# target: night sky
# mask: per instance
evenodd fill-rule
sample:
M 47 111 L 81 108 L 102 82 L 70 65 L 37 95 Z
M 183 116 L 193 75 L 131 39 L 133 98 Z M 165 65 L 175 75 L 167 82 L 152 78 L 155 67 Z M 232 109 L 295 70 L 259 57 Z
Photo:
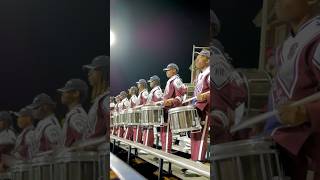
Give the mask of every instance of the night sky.
M 262 0 L 222 0 L 224 1 L 211 0 L 211 7 L 215 12 L 219 18 L 222 25 L 222 29 L 221 33 L 218 37 L 225 47 L 226 52 L 230 54 L 233 59 L 233 64 L 235 67 L 248 68 L 257 68 L 259 63 L 260 29 L 253 24 L 253 20 L 262 7 Z
M 90 63 L 95 56 L 103 54 L 109 54 L 109 5 L 108 1 L 70 0 L 31 0 L 27 1 L 9 0 L 0 0 L 0 21 L 1 25 L 0 32 L 0 65 L 1 69 L 0 74 L 1 89 L 0 100 L 0 110 L 17 110 L 26 105 L 31 103 L 34 96 L 42 92 L 47 93 L 57 99 L 59 98 L 55 90 L 63 85 L 69 78 L 81 78 L 86 80 L 86 73 L 82 71 L 82 65 Z
M 184 82 L 190 83 L 191 72 L 188 69 L 191 64 L 192 52 L 192 45 L 203 46 L 207 46 L 209 42 L 209 12 L 210 2 L 207 0 L 200 1 L 196 0 L 163 0 L 159 1 L 141 0 L 111 0 L 111 15 L 110 19 L 111 23 L 110 27 L 116 36 L 116 43 L 111 49 L 111 89 L 113 96 L 122 90 L 126 90 L 135 83 L 138 79 L 143 78 L 147 79 L 154 74 L 159 75 L 161 79 L 162 88 L 164 88 L 167 78 L 162 70 L 168 63 L 173 62 L 180 66 L 180 75 Z
M 135 83 L 138 79 L 143 78 L 148 79 L 151 75 L 156 74 L 160 76 L 162 82 L 162 88 L 164 88 L 167 79 L 162 70 L 168 63 L 173 62 L 177 63 L 181 68 L 180 75 L 184 82 L 189 83 L 191 74 L 188 68 L 191 64 L 192 50 L 192 45 L 203 46 L 207 46 L 209 39 L 209 6 L 213 9 L 220 18 L 222 25 L 222 31 L 218 38 L 224 44 L 226 51 L 232 56 L 234 67 L 250 68 L 257 67 L 259 56 L 260 28 L 256 28 L 252 22 L 262 6 L 262 1 L 240 0 L 210 1 L 204 0 L 200 1 L 170 0 L 153 1 L 147 0 L 111 0 L 111 29 L 116 35 L 116 43 L 111 49 L 111 90 L 113 95 L 117 94 L 122 90 L 126 90 Z

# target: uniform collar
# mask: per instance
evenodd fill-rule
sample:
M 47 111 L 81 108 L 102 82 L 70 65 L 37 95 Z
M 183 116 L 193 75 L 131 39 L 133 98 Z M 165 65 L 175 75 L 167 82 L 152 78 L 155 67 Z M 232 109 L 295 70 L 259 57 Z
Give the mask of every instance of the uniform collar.
M 293 37 L 297 36 L 297 34 L 307 27 L 315 21 L 315 20 L 320 18 L 319 14 L 318 16 L 315 16 L 311 18 L 302 24 L 301 24 L 296 33 L 295 34 L 291 28 L 290 32 L 290 35 Z
M 170 82 L 179 76 L 177 75 L 179 74 L 177 74 L 173 76 L 167 81 Z
M 159 85 L 155 87 L 149 92 L 152 93 L 157 90 L 161 88 L 160 87 Z
M 208 67 L 204 69 L 201 73 L 205 73 L 203 74 L 208 73 L 210 72 L 210 66 L 208 66 Z
M 139 94 L 141 94 L 145 91 L 147 91 L 147 89 L 143 89 Z
M 39 122 L 37 126 L 38 127 L 40 127 L 48 123 L 52 122 L 53 123 L 52 119 L 55 117 L 54 114 L 52 114 L 48 116 L 47 117 L 40 121 Z

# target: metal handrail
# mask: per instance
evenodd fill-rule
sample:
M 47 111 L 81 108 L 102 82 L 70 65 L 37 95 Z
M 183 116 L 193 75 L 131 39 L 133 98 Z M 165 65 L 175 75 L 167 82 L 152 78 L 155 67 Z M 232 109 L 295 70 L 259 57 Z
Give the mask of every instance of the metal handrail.
M 210 167 L 206 166 L 202 164 L 197 163 L 191 160 L 187 159 L 171 154 L 164 152 L 160 150 L 145 146 L 141 144 L 131 141 L 112 135 L 110 135 L 110 138 L 124 143 L 130 146 L 132 146 L 138 149 L 140 149 L 153 155 L 161 159 L 167 160 L 168 161 L 172 163 L 188 169 L 198 173 L 206 177 L 210 177 Z
M 120 179 L 127 180 L 131 179 L 136 180 L 147 180 L 142 175 L 137 172 L 124 162 L 113 154 L 114 153 L 110 153 L 110 167 L 112 171 L 114 171 L 119 178 Z

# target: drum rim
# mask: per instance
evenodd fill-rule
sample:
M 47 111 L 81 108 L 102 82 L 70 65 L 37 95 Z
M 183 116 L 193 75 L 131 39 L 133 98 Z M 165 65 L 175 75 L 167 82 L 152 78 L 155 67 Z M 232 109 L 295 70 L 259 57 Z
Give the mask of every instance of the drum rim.
M 94 162 L 98 161 L 98 153 L 93 151 L 89 151 L 85 152 L 83 151 L 80 151 L 76 152 L 66 152 L 57 156 L 55 156 L 54 161 L 56 163 L 66 163 L 78 161 L 87 161 Z M 85 156 L 83 157 L 81 159 L 81 156 Z M 84 159 L 86 160 L 83 160 Z
M 53 158 L 54 157 L 48 156 L 38 156 L 40 157 L 36 157 L 31 160 L 31 166 L 47 165 L 53 164 L 51 162 Z
M 187 110 L 196 110 L 196 108 L 194 106 L 190 105 L 186 106 L 182 106 L 170 109 L 169 109 L 168 113 L 170 116 L 170 114 L 179 112 Z
M 213 145 L 213 152 L 215 155 L 214 159 L 215 159 L 220 156 L 226 156 L 230 157 L 241 154 L 246 154 L 251 153 L 255 154 L 259 152 L 272 152 L 277 150 L 271 148 L 274 144 L 274 142 L 270 140 L 263 138 L 257 138 L 259 139 L 255 139 L 241 140 L 235 141 Z
M 160 106 L 154 105 L 147 105 L 149 106 L 145 106 L 141 107 L 141 111 L 156 110 L 162 110 L 164 109 Z
M 215 153 L 212 159 L 215 161 L 224 160 L 230 158 L 241 157 L 253 155 L 259 155 L 270 154 L 274 154 L 274 155 L 278 154 L 278 151 L 276 150 L 271 149 L 269 150 L 251 150 L 247 152 L 240 152 L 232 154 L 230 153 L 222 155 L 216 155 Z M 228 150 L 226 153 L 229 152 Z
M 201 124 L 200 126 L 193 127 L 189 128 L 177 129 L 173 130 L 175 129 L 171 129 L 172 132 L 175 133 L 187 132 L 197 130 L 201 130 L 202 128 Z

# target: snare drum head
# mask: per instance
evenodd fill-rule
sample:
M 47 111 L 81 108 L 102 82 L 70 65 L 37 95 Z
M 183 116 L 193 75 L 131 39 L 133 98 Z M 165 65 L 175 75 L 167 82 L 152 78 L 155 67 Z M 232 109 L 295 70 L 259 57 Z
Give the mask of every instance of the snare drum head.
M 246 112 L 245 116 L 250 117 L 254 116 L 260 113 L 263 108 L 268 102 L 269 90 L 270 92 L 271 86 L 271 78 L 269 74 L 265 71 L 263 71 L 255 69 L 239 69 L 237 70 L 242 80 L 242 83 L 244 87 L 245 85 L 247 95 L 245 104 L 246 108 Z
M 77 152 L 66 152 L 57 156 L 56 156 L 55 160 L 58 162 L 70 162 L 87 161 L 97 161 L 98 157 L 98 156 L 96 152 L 84 151 L 79 151 Z
M 168 111 L 169 114 L 174 113 L 185 111 L 189 111 L 194 110 L 196 109 L 191 105 L 187 105 L 189 106 L 185 106 L 173 108 Z
M 161 106 L 151 105 L 146 105 L 141 108 L 142 111 L 151 110 L 162 110 L 162 107 Z
M 267 140 L 263 138 L 257 138 L 259 139 L 240 140 L 226 143 L 218 144 L 213 146 L 213 153 L 216 155 L 212 158 L 215 159 L 219 159 L 222 157 L 233 157 L 238 155 L 255 154 L 261 154 L 269 152 L 276 151 L 271 147 L 275 144 L 270 140 Z

